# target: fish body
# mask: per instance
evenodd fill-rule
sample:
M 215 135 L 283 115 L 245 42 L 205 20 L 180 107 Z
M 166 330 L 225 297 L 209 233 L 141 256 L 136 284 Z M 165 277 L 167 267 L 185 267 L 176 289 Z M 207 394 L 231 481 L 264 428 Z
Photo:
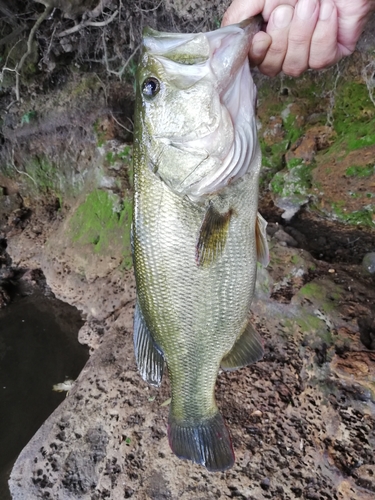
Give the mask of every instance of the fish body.
M 244 24 L 227 27 L 210 33 L 189 35 L 161 33 L 150 30 L 146 33 L 137 76 L 134 153 L 134 210 L 132 236 L 134 265 L 137 287 L 137 300 L 134 322 L 134 341 L 137 364 L 142 377 L 153 385 L 160 385 L 165 361 L 170 375 L 172 395 L 168 434 L 171 447 L 177 456 L 202 464 L 210 471 L 223 470 L 233 465 L 234 459 L 229 433 L 215 403 L 214 390 L 219 368 L 235 369 L 260 359 L 263 353 L 262 342 L 249 323 L 249 312 L 255 284 L 257 255 L 267 260 L 265 224 L 257 213 L 258 193 L 258 177 L 261 164 L 261 155 L 256 133 L 255 110 L 256 91 L 246 59 L 252 36 L 260 27 L 257 19 Z

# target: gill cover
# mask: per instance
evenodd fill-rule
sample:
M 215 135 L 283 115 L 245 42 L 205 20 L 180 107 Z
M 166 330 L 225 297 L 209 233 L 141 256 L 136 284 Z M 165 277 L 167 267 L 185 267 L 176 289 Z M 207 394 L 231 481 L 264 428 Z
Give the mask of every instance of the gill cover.
M 260 29 L 261 19 L 257 17 L 238 25 L 228 26 L 209 33 L 191 34 L 177 34 L 163 33 L 148 29 L 144 35 L 144 47 L 138 76 L 143 112 L 143 124 L 149 144 L 149 164 L 152 171 L 176 193 L 187 196 L 195 202 L 208 195 L 218 192 L 230 183 L 240 178 L 252 169 L 259 169 L 260 158 L 255 117 L 256 89 L 251 76 L 248 61 L 248 51 L 254 34 Z M 144 84 L 154 78 L 160 87 L 155 95 L 146 95 Z

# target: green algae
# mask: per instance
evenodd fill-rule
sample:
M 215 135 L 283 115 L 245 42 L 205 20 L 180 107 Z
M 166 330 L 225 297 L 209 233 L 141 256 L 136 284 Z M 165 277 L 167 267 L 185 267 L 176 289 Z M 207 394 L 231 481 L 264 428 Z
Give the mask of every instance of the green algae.
M 73 243 L 83 245 L 88 245 L 92 246 L 92 252 L 99 254 L 107 254 L 116 248 L 120 248 L 123 258 L 121 268 L 128 269 L 132 267 L 130 236 L 130 230 L 132 215 L 132 201 L 127 199 L 119 200 L 117 196 L 110 192 L 97 189 L 87 195 L 86 199 L 76 210 L 70 221 L 70 236 Z

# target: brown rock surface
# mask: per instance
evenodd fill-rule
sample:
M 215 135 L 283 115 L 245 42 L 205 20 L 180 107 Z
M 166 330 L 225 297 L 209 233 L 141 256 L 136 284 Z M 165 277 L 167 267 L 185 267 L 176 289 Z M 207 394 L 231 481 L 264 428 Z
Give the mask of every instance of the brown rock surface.
M 103 277 L 96 287 L 95 281 L 80 283 L 78 275 L 61 260 L 58 264 L 46 254 L 42 260 L 52 289 L 87 312 L 88 320 L 80 335 L 92 348 L 92 356 L 63 403 L 49 418 L 19 456 L 11 475 L 10 486 L 14 500 L 51 498 L 55 500 L 84 499 L 202 499 L 216 498 L 271 499 L 317 498 L 348 500 L 373 498 L 372 472 L 374 465 L 375 423 L 374 402 L 374 355 L 361 346 L 356 319 L 357 312 L 351 300 L 354 293 L 365 293 L 363 309 L 369 311 L 368 301 L 375 299 L 374 290 L 351 280 L 339 264 L 331 274 L 328 264 L 313 259 L 307 252 L 282 246 L 273 239 L 270 271 L 259 269 L 256 299 L 253 306 L 253 321 L 265 340 L 265 358 L 255 365 L 238 371 L 219 374 L 216 392 L 219 405 L 231 430 L 236 457 L 235 466 L 227 472 L 210 474 L 202 467 L 177 459 L 170 451 L 166 432 L 168 407 L 162 405 L 169 397 L 168 377 L 164 380 L 160 390 L 147 386 L 136 372 L 132 341 L 132 316 L 134 304 L 134 284 L 130 276 L 123 278 L 122 302 L 116 302 L 118 293 L 113 284 L 114 271 Z M 22 264 L 22 252 L 26 252 L 29 266 L 32 260 L 26 251 L 27 233 L 17 236 L 18 259 Z M 92 305 L 101 299 L 104 307 L 98 312 Z M 353 294 L 343 292 L 349 281 Z M 116 306 L 113 312 L 111 306 L 113 299 Z M 103 302 L 103 289 L 107 300 Z

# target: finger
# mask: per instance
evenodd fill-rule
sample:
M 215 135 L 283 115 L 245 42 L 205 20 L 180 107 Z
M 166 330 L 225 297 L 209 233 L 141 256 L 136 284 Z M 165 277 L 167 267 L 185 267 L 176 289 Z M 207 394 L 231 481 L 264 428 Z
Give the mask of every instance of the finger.
M 238 23 L 243 20 L 261 13 L 265 21 L 268 21 L 274 9 L 275 9 L 282 4 L 287 4 L 294 7 L 298 0 L 251 0 L 253 1 L 245 0 L 233 0 L 233 1 L 223 16 L 222 26 Z
M 254 36 L 251 47 L 249 53 L 249 57 L 251 65 L 254 66 L 260 65 L 263 61 L 270 46 L 272 41 L 271 37 L 268 34 L 261 31 Z
M 290 24 L 293 18 L 294 11 L 293 7 L 286 5 L 281 5 L 272 12 L 267 28 L 267 34 L 271 37 L 272 42 L 263 61 L 259 66 L 259 69 L 265 74 L 269 76 L 275 76 L 281 71 L 288 46 L 288 37 Z
M 282 68 L 285 73 L 291 76 L 299 76 L 309 67 L 310 47 L 315 27 L 318 19 L 319 11 L 319 0 L 299 0 L 296 6 L 294 16 L 289 30 L 288 45 L 287 51 Z
M 309 61 L 309 67 L 315 69 L 322 69 L 335 63 L 341 58 L 341 52 L 337 44 L 338 22 L 337 11 L 335 5 L 332 0 L 321 0 L 319 17 L 311 42 Z
M 262 12 L 263 8 L 264 8 L 265 0 L 255 0 L 251 3 L 247 0 L 233 0 L 233 1 L 225 13 L 222 22 L 222 26 L 224 26 L 241 22 L 243 20 L 258 14 Z
M 375 0 L 358 0 L 355 2 L 348 2 L 344 0 L 335 0 L 335 4 L 337 8 L 338 16 L 338 43 L 343 51 L 344 55 L 350 55 L 355 49 L 356 44 L 362 32 L 371 11 L 375 11 Z

